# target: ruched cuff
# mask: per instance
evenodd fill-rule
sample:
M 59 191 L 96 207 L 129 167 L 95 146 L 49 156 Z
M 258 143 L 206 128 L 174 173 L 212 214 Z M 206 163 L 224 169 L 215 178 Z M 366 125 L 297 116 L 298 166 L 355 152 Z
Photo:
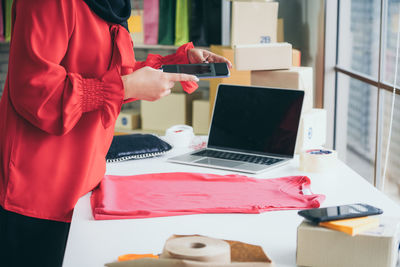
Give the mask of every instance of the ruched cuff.
M 98 109 L 102 106 L 103 106 L 104 101 L 103 90 L 104 86 L 102 82 L 96 79 L 86 79 L 82 78 L 82 112 L 89 112 Z
M 102 122 L 105 128 L 106 128 L 113 124 L 119 114 L 124 98 L 124 90 L 121 78 L 117 69 L 115 68 L 105 73 L 101 79 L 86 79 L 82 78 L 81 82 L 82 96 L 82 112 L 88 112 L 100 109 L 102 113 L 101 114 Z

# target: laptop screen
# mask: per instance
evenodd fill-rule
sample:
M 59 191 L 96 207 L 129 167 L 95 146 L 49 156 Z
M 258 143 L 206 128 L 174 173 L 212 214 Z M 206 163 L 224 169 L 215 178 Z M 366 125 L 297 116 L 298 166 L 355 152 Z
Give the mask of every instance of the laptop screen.
M 218 89 L 210 130 L 208 144 L 209 148 L 227 149 L 236 151 L 261 154 L 284 157 L 293 157 L 300 117 L 304 94 L 304 91 L 296 90 L 268 88 L 263 87 L 245 86 L 225 85 L 221 84 Z

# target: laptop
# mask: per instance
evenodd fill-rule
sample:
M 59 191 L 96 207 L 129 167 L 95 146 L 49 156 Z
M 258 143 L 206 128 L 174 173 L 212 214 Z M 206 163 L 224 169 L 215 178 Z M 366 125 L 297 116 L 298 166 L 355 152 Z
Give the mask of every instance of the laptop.
M 259 173 L 271 168 L 283 165 L 293 158 L 304 95 L 304 91 L 298 90 L 261 87 L 220 84 L 218 88 L 210 127 L 207 147 L 178 156 L 169 158 L 168 161 L 178 163 L 250 173 Z

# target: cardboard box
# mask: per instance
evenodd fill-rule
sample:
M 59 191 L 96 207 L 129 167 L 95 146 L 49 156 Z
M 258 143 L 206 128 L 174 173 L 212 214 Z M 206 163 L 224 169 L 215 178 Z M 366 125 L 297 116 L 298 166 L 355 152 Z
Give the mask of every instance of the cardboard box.
M 191 125 L 192 115 L 192 100 L 201 98 L 201 94 L 196 92 L 191 94 L 181 93 L 173 93 L 156 101 L 152 102 L 146 101 L 141 101 L 141 115 L 142 129 L 164 131 L 170 127 L 174 125 L 181 124 Z
M 292 45 L 288 43 L 272 43 L 268 44 L 248 45 L 237 45 L 234 47 L 235 61 L 235 65 L 238 70 L 266 70 L 289 69 L 292 65 Z
M 303 113 L 301 116 L 299 128 L 296 143 L 295 153 L 300 153 L 305 150 L 317 148 L 322 147 L 326 144 L 327 126 L 327 114 L 326 110 L 322 109 L 312 109 Z
M 140 111 L 135 109 L 125 109 L 127 110 L 122 110 L 118 116 L 116 121 L 115 128 L 117 130 L 131 130 L 140 128 Z
M 251 85 L 261 86 L 281 88 L 286 88 L 304 90 L 305 94 L 302 111 L 303 113 L 312 109 L 313 108 L 314 98 L 313 73 L 313 69 L 310 67 L 292 67 L 286 70 L 264 71 L 251 71 Z
M 301 51 L 296 49 L 292 49 L 292 66 L 296 67 L 300 67 L 301 65 Z
M 279 2 L 255 1 L 232 1 L 231 30 L 231 46 L 246 44 L 275 43 L 277 39 L 278 3 Z
M 232 62 L 233 67 L 230 71 L 230 78 L 217 78 L 209 79 L 210 83 L 209 94 L 209 103 L 210 109 L 209 116 L 211 116 L 214 105 L 215 98 L 218 85 L 221 83 L 239 85 L 251 85 L 251 76 L 250 71 L 239 71 L 235 68 L 235 64 L 234 51 L 232 48 L 227 46 L 211 45 L 210 51 L 219 55 L 223 56 Z
M 195 134 L 204 135 L 208 135 L 209 131 L 210 121 L 210 114 L 209 116 L 210 105 L 208 100 L 194 100 L 193 103 L 193 116 L 192 123 L 193 129 Z
M 350 266 L 355 267 L 395 267 L 398 255 L 399 242 L 400 238 L 399 224 L 399 220 L 381 217 L 379 228 L 353 236 L 337 231 L 318 226 L 305 221 L 301 223 L 297 230 L 297 248 L 296 263 L 300 266 L 313 266 L 336 267 Z
M 283 18 L 279 18 L 278 20 L 277 27 L 277 42 L 284 42 L 284 20 Z

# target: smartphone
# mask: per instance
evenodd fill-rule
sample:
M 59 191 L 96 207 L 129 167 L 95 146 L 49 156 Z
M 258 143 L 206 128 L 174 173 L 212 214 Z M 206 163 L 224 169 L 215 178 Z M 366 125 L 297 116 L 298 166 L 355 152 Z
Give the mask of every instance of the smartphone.
M 202 63 L 198 64 L 188 64 L 166 65 L 162 65 L 161 69 L 165 72 L 172 73 L 182 73 L 194 75 L 200 79 L 213 78 L 222 78 L 229 77 L 230 74 L 229 69 L 226 63 Z
M 372 215 L 382 214 L 383 212 L 382 210 L 373 206 L 366 204 L 361 203 L 353 204 L 321 208 L 302 210 L 298 212 L 299 215 L 313 222 L 317 223 L 327 221 L 338 220 L 343 219 L 360 217 Z

